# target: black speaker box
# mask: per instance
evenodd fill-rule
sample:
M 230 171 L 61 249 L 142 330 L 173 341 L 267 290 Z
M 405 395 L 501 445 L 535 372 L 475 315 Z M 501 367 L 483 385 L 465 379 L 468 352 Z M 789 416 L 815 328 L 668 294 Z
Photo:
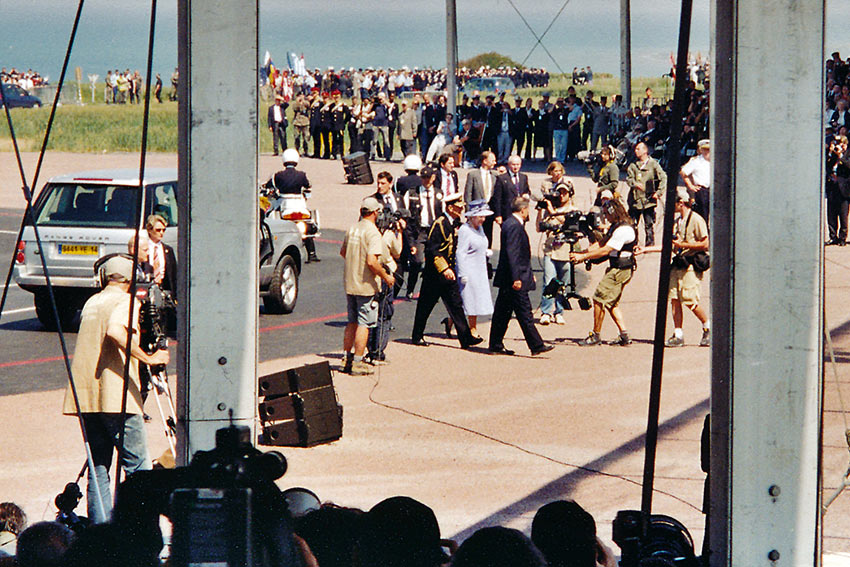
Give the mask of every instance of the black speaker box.
M 307 447 L 336 440 L 342 436 L 342 407 L 338 402 L 328 362 L 321 362 L 270 374 L 259 379 L 259 392 L 262 397 L 258 409 L 263 428 L 259 443 L 263 445 Z
M 364 152 L 355 152 L 342 157 L 342 162 L 346 176 L 347 183 L 352 184 L 363 184 L 368 185 L 372 184 L 374 180 L 367 154 Z

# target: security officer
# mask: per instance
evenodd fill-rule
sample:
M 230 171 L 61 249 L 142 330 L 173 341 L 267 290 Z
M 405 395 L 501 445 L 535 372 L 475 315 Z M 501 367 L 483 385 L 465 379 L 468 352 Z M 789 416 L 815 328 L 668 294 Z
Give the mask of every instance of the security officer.
M 409 252 L 407 269 L 408 275 L 405 295 L 407 299 L 411 299 L 419 276 L 424 267 L 425 257 L 425 247 L 431 227 L 435 219 L 443 215 L 443 195 L 442 190 L 434 185 L 436 170 L 430 166 L 425 166 L 420 170 L 419 175 L 421 182 L 419 186 L 409 189 L 403 196 L 404 207 L 410 211 L 411 218 L 405 237 Z
M 274 174 L 263 186 L 268 189 L 274 189 L 278 195 L 303 195 L 306 200 L 310 195 L 311 184 L 304 172 L 296 169 L 300 158 L 297 150 L 291 148 L 284 151 L 282 156 L 284 169 Z M 308 253 L 308 262 L 317 262 L 321 260 L 316 255 L 314 238 L 304 238 L 304 246 Z
M 311 92 L 309 100 L 310 104 L 309 125 L 310 133 L 313 140 L 313 149 L 312 158 L 319 158 L 321 155 L 321 126 L 322 122 L 321 117 L 321 112 L 323 105 L 322 101 L 319 95 L 318 89 L 314 87 Z
M 336 104 L 328 92 L 323 92 L 323 99 L 319 114 L 320 114 L 320 133 L 322 148 L 321 159 L 331 159 L 331 133 L 333 129 L 333 110 Z
M 464 311 L 457 278 L 454 270 L 457 244 L 457 230 L 465 205 L 462 192 L 445 197 L 446 212 L 435 220 L 431 227 L 425 247 L 425 265 L 422 286 L 416 310 L 411 343 L 418 346 L 430 346 L 423 338 L 427 320 L 436 304 L 438 299 L 442 299 L 457 332 L 462 349 L 467 349 L 482 342 L 484 338 L 472 336 Z

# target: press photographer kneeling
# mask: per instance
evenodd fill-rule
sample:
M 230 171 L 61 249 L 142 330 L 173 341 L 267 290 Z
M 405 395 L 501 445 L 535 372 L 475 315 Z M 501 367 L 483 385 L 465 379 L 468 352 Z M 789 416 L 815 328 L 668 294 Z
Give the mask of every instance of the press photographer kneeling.
M 636 234 L 631 218 L 622 203 L 616 199 L 609 199 L 602 204 L 601 210 L 605 220 L 611 224 L 604 238 L 591 244 L 587 252 L 570 252 L 570 260 L 573 264 L 607 258 L 609 263 L 605 275 L 596 288 L 593 298 L 594 315 L 593 329 L 580 345 L 589 346 L 601 344 L 600 334 L 606 309 L 619 329 L 619 336 L 611 343 L 623 346 L 631 345 L 631 339 L 627 330 L 619 305 L 623 290 L 631 279 L 636 266 L 633 252 L 637 242 Z
M 543 266 L 544 278 L 544 292 L 541 298 L 540 309 L 542 313 L 538 324 L 545 325 L 552 323 L 565 324 L 562 314 L 563 307 L 554 294 L 546 293 L 554 279 L 560 282 L 572 281 L 573 266 L 569 263 L 570 253 L 577 242 L 577 238 L 570 238 L 562 232 L 566 214 L 577 209 L 573 204 L 574 186 L 570 180 L 561 177 L 561 180 L 545 193 L 544 198 L 537 203 L 537 217 L 536 224 L 538 232 L 545 233 Z
M 122 415 L 122 401 L 124 386 L 125 348 L 127 343 L 131 296 L 129 292 L 133 271 L 133 261 L 121 256 L 113 256 L 98 269 L 104 289 L 87 301 L 82 310 L 81 321 L 72 366 L 73 385 L 79 400 L 79 408 L 89 441 L 95 470 L 89 470 L 87 491 L 88 515 L 92 522 L 99 523 L 109 520 L 112 500 L 110 493 L 109 469 L 122 427 L 124 431 L 124 446 L 121 463 L 127 474 L 151 468 L 145 437 L 139 369 L 139 362 L 151 365 L 166 365 L 169 361 L 168 350 L 158 350 L 151 354 L 146 353 L 139 344 L 139 302 L 134 300 L 132 320 L 126 413 Z M 63 414 L 78 415 L 70 384 L 65 395 Z M 99 493 L 101 506 L 96 502 Z
M 669 347 L 679 347 L 684 345 L 683 324 L 683 305 L 689 308 L 702 324 L 702 336 L 699 346 L 710 346 L 710 324 L 707 313 L 700 305 L 700 290 L 703 274 L 709 267 L 709 236 L 706 221 L 693 210 L 689 194 L 684 188 L 678 188 L 675 209 L 677 217 L 674 231 L 672 265 L 670 275 L 669 295 L 674 325 L 674 334 L 666 340 L 665 345 Z M 638 250 L 636 254 L 661 251 L 661 245 Z

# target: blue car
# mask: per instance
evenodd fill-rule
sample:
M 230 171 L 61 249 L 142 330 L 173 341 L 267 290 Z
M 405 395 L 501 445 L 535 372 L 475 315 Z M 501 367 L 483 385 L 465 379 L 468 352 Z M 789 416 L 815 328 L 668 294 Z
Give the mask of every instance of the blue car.
M 9 108 L 15 108 L 20 107 L 24 108 L 41 107 L 42 103 L 40 99 L 30 94 L 18 85 L 10 83 L 6 83 L 2 85 L 2 93 L 0 93 L 0 105 L 2 105 L 4 96 L 7 98 L 7 104 Z

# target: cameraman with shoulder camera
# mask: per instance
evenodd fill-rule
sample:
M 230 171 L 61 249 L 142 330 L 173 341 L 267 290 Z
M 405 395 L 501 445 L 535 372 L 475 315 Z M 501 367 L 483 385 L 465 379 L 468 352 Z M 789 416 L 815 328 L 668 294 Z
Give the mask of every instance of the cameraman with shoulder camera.
M 109 472 L 113 452 L 123 427 L 124 433 L 124 446 L 121 452 L 121 464 L 128 475 L 152 468 L 147 452 L 143 417 L 139 362 L 151 365 L 167 364 L 170 360 L 168 350 L 158 350 L 149 355 L 139 345 L 139 302 L 133 302 L 132 328 L 127 329 L 131 298 L 129 291 L 132 277 L 133 261 L 116 255 L 101 266 L 101 280 L 106 282 L 102 291 L 90 298 L 83 307 L 79 332 L 72 365 L 72 374 L 78 397 L 83 421 L 91 448 L 95 471 L 89 470 L 87 496 L 89 518 L 94 524 L 108 521 L 112 506 Z M 124 383 L 125 351 L 128 335 L 131 334 L 127 405 L 122 415 L 122 403 Z M 77 415 L 70 384 L 65 395 L 63 414 Z M 101 508 L 95 503 L 97 491 L 95 485 L 99 488 L 105 516 L 100 514 Z
M 572 267 L 569 256 L 573 246 L 559 234 L 564 221 L 564 214 L 578 209 L 573 205 L 574 187 L 569 179 L 559 177 L 558 181 L 550 188 L 544 191 L 542 200 L 538 201 L 536 225 L 538 232 L 545 233 L 543 268 L 544 274 L 544 289 L 554 278 L 566 282 Z M 541 298 L 540 308 L 543 314 L 538 322 L 542 325 L 547 325 L 553 322 L 557 324 L 565 324 L 562 314 L 563 306 L 553 297 L 547 297 L 545 293 Z M 554 161 L 549 170 L 560 168 L 562 174 L 563 168 L 560 163 Z M 554 175 L 555 171 L 550 171 L 550 175 Z
M 594 313 L 593 328 L 588 337 L 581 342 L 582 347 L 601 344 L 600 334 L 606 309 L 610 314 L 619 331 L 619 336 L 612 344 L 623 346 L 632 344 L 619 305 L 623 290 L 631 279 L 636 266 L 634 259 L 634 250 L 637 243 L 637 235 L 628 212 L 619 200 L 611 199 L 604 202 L 601 209 L 606 221 L 612 224 L 602 242 L 594 242 L 585 253 L 575 252 L 570 253 L 570 260 L 573 264 L 608 257 L 609 266 L 594 293 L 593 300 Z
M 400 206 L 400 199 L 391 191 L 393 176 L 384 170 L 377 174 L 378 191 L 373 195 L 383 207 L 376 220 L 376 226 L 381 234 L 382 252 L 378 259 L 379 263 L 399 281 L 402 277 L 397 261 L 403 250 L 402 232 L 406 227 L 406 222 L 402 215 L 404 211 Z M 388 343 L 392 317 L 394 313 L 393 301 L 395 297 L 394 291 L 398 281 L 391 287 L 385 282 L 381 282 L 381 289 L 379 293 L 378 318 L 376 326 L 370 329 L 367 347 L 368 351 L 364 360 L 374 365 L 386 364 L 385 349 Z
M 592 203 L 596 206 L 601 206 L 600 194 L 605 190 L 609 190 L 613 194 L 617 193 L 620 172 L 615 159 L 616 155 L 616 151 L 613 146 L 607 145 L 602 148 L 598 155 L 590 154 L 585 161 L 588 172 L 591 178 L 597 185 L 596 195 L 592 195 Z
M 710 325 L 707 313 L 700 305 L 700 288 L 704 271 L 697 270 L 698 265 L 694 261 L 696 254 L 709 251 L 709 235 L 706 221 L 692 208 L 690 195 L 686 189 L 679 188 L 677 192 L 675 211 L 677 216 L 673 242 L 673 255 L 670 276 L 669 294 L 674 324 L 674 334 L 666 340 L 665 347 L 684 347 L 683 328 L 683 305 L 692 311 L 702 324 L 702 337 L 698 346 L 710 346 Z M 637 255 L 649 252 L 661 252 L 661 246 L 654 246 L 636 251 Z

